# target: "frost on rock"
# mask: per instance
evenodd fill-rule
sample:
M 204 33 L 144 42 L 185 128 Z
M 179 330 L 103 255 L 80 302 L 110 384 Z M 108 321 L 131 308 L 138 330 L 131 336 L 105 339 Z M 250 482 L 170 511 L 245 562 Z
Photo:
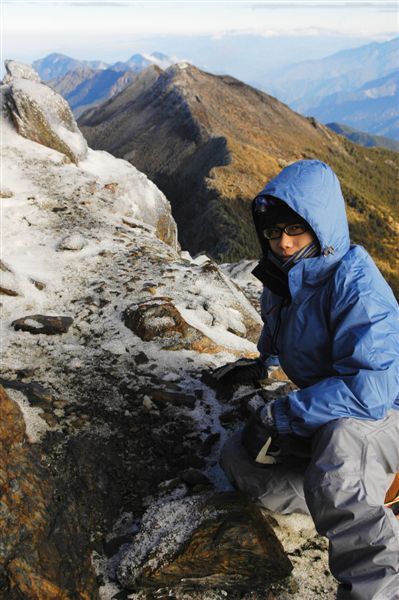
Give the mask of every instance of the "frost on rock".
M 43 410 L 40 408 L 31 406 L 24 394 L 16 390 L 8 390 L 8 396 L 17 403 L 23 416 L 26 429 L 26 436 L 30 443 L 38 443 L 44 435 L 50 428 L 46 422 L 42 417 Z
M 6 84 L 10 83 L 13 79 L 25 79 L 40 82 L 40 78 L 37 72 L 29 65 L 12 60 L 6 60 L 5 62 L 6 74 L 3 80 L 3 83 Z
M 72 162 L 76 164 L 87 156 L 87 143 L 78 128 L 68 104 L 61 96 L 32 76 L 33 69 L 23 64 L 11 61 L 6 79 L 6 84 L 2 90 L 7 108 L 18 133 L 26 138 L 62 153 Z
M 63 238 L 58 245 L 58 250 L 68 250 L 77 251 L 82 249 L 86 246 L 87 242 L 85 238 L 81 234 L 77 233 L 73 233 Z
M 157 237 L 177 250 L 179 246 L 177 240 L 177 226 L 171 214 L 171 207 L 166 197 L 147 176 L 125 160 L 119 159 L 104 151 L 94 151 L 89 148 L 87 158 L 78 165 L 87 172 L 95 176 L 104 189 L 111 192 L 117 198 L 118 206 L 125 210 L 123 221 L 126 226 L 132 229 L 143 228 L 154 233 Z
M 266 591 L 268 585 L 289 576 L 292 566 L 275 534 L 260 510 L 243 495 L 235 492 L 220 493 L 206 493 L 174 500 L 160 500 L 152 505 L 143 518 L 141 530 L 134 538 L 131 547 L 120 563 L 117 573 L 119 581 L 127 588 L 138 587 L 147 588 L 164 586 L 211 587 L 248 587 L 255 589 L 260 586 Z
M 168 561 L 181 547 L 195 528 L 206 518 L 210 517 L 212 513 L 208 511 L 201 513 L 200 509 L 203 502 L 203 496 L 185 498 L 169 501 L 159 501 L 149 508 L 143 518 L 141 530 L 134 539 L 133 545 L 121 563 L 118 572 L 118 580 L 128 587 L 133 586 L 144 568 L 154 571 Z

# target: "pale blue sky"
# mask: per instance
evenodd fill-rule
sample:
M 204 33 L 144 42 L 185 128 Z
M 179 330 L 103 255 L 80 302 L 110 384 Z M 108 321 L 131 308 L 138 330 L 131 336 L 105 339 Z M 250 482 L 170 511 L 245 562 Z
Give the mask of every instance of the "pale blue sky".
M 315 43 L 330 36 L 364 39 L 364 43 L 374 40 L 382 41 L 398 35 L 398 3 L 391 1 L 346 1 L 342 0 L 308 1 L 283 0 L 275 1 L 173 1 L 168 0 L 137 2 L 126 0 L 1 0 L 3 28 L 2 35 L 2 58 L 12 58 L 29 62 L 55 51 L 78 58 L 101 59 L 106 61 L 125 60 L 134 52 L 149 51 L 149 39 L 153 45 L 151 50 L 163 50 L 153 44 L 159 36 L 187 36 L 187 48 L 190 43 L 190 37 L 205 34 L 219 40 L 227 35 L 254 34 L 273 37 L 280 36 L 309 36 L 314 38 Z

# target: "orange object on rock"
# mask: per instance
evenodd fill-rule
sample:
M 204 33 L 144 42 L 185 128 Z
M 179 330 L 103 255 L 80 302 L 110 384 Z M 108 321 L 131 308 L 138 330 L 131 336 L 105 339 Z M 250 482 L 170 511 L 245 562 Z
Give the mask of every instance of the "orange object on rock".
M 384 506 L 387 507 L 393 507 L 393 505 L 397 503 L 399 504 L 399 473 L 397 473 L 386 494 Z

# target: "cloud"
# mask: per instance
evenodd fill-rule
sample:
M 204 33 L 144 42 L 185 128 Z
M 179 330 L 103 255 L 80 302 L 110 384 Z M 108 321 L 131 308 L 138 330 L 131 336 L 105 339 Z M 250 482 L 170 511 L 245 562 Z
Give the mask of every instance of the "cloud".
M 346 0 L 338 1 L 329 1 L 325 2 L 321 0 L 301 0 L 297 2 L 294 0 L 281 0 L 277 2 L 274 0 L 263 0 L 258 3 L 254 3 L 250 6 L 252 10 L 277 10 L 294 9 L 298 10 L 306 8 L 315 9 L 322 9 L 335 10 L 361 8 L 373 8 L 379 11 L 386 12 L 397 12 L 397 1 L 377 1 L 373 0 L 367 1 Z
M 137 2 L 137 0 L 60 0 L 2 0 L 2 3 L 6 5 L 36 5 L 63 6 L 93 7 L 123 7 L 135 5 L 136 6 L 144 6 L 144 2 Z
M 362 37 L 362 34 L 358 32 L 348 32 L 344 33 L 336 29 L 323 28 L 323 27 L 310 26 L 301 28 L 283 29 L 282 28 L 270 29 L 260 27 L 256 28 L 238 29 L 220 30 L 211 34 L 210 37 L 215 40 L 220 40 L 224 38 L 236 36 L 257 36 L 266 38 L 285 37 L 318 37 L 350 36 L 356 33 L 357 37 Z M 385 36 L 389 36 L 389 34 L 384 34 Z

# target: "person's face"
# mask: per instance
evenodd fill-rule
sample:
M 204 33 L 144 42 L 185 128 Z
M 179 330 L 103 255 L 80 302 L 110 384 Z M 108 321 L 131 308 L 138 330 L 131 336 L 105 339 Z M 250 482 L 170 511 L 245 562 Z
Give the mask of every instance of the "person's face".
M 314 241 L 315 237 L 312 232 L 306 231 L 299 235 L 291 236 L 283 232 L 280 238 L 276 239 L 270 239 L 269 242 L 270 247 L 274 254 L 282 258 L 288 259 L 291 256 Z M 278 223 L 277 226 L 283 228 L 287 223 Z

